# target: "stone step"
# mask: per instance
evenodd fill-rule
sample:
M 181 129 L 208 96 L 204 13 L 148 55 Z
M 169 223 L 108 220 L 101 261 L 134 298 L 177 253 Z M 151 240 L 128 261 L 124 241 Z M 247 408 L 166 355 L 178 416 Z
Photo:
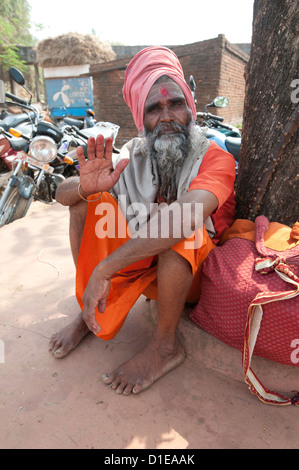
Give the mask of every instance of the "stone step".
M 183 313 L 179 326 L 179 333 L 185 345 L 188 357 L 196 362 L 203 364 L 208 368 L 233 380 L 244 382 L 244 376 L 242 366 L 242 352 L 222 342 L 196 325 L 189 317 L 192 310 L 191 308 L 186 308 Z M 251 367 L 263 385 L 270 390 L 291 397 L 294 395 L 294 391 L 299 391 L 299 367 L 283 365 L 261 357 L 254 356 L 252 360 Z M 147 310 L 154 320 L 157 316 L 157 303 L 151 299 L 148 303 L 151 307 Z

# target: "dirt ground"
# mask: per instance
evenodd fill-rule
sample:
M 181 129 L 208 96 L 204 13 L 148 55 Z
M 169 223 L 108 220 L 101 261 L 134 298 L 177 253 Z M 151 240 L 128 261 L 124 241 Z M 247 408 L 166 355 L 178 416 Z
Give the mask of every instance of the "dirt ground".
M 299 407 L 266 405 L 250 392 L 243 379 L 240 352 L 220 342 L 203 331 L 190 321 L 187 309 L 180 323 L 180 332 L 185 342 L 188 354 L 182 365 L 159 380 L 147 391 L 127 397 L 118 395 L 101 381 L 101 375 L 133 355 L 149 337 L 153 328 L 156 312 L 156 303 L 141 297 L 130 313 L 122 330 L 114 339 L 106 342 L 90 334 L 67 358 L 56 360 L 48 350 L 49 339 L 54 332 L 67 324 L 78 309 L 74 293 L 74 268 L 68 242 L 68 210 L 58 204 L 47 206 L 35 202 L 26 217 L 0 229 L 1 263 L 0 364 L 0 449 L 297 449 L 299 445 Z M 299 389 L 299 369 L 283 366 L 255 357 L 253 367 L 266 387 L 282 393 Z

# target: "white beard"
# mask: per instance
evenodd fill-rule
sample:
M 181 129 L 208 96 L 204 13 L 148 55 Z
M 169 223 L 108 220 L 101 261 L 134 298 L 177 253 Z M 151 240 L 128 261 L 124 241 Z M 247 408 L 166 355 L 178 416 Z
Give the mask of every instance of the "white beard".
M 169 204 L 177 199 L 177 177 L 184 162 L 188 155 L 199 145 L 205 143 L 206 139 L 200 127 L 193 122 L 188 126 L 176 125 L 158 125 L 153 132 L 146 134 L 144 138 L 143 150 L 147 156 L 151 159 L 152 165 L 155 161 L 157 167 L 158 181 L 154 181 L 158 188 L 158 199 L 161 199 Z M 163 128 L 174 127 L 175 133 L 163 133 Z

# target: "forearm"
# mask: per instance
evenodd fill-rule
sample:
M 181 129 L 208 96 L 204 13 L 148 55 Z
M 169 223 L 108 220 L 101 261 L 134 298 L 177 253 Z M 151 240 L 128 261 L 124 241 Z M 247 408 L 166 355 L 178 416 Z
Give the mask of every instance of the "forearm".
M 217 208 L 218 202 L 217 198 L 210 192 L 197 190 L 186 194 L 179 200 L 172 204 L 163 208 L 146 224 L 140 229 L 137 236 L 132 238 L 100 263 L 97 268 L 99 275 L 109 278 L 115 273 L 124 268 L 142 259 L 156 255 L 170 248 L 182 240 L 186 239 L 203 225 L 203 221 Z M 174 213 L 174 204 L 177 204 L 177 209 L 182 213 L 180 219 L 171 217 Z M 163 228 L 163 221 L 170 221 L 166 226 L 167 230 L 165 233 L 165 223 Z
M 65 206 L 72 206 L 83 200 L 79 195 L 78 191 L 78 187 L 80 182 L 80 176 L 76 176 L 74 177 L 68 178 L 59 185 L 57 189 L 55 197 L 56 201 Z M 85 193 L 80 186 L 80 193 L 85 199 L 89 194 Z

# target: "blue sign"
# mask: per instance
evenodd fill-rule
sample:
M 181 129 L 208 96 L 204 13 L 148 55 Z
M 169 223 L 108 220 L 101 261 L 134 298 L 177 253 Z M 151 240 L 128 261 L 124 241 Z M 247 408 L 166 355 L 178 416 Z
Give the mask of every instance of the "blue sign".
M 68 115 L 79 117 L 84 117 L 86 114 L 86 109 L 93 109 L 93 100 L 92 77 L 79 77 L 77 78 L 51 79 L 46 79 L 45 82 L 48 105 L 50 111 L 53 116 L 60 117 Z

